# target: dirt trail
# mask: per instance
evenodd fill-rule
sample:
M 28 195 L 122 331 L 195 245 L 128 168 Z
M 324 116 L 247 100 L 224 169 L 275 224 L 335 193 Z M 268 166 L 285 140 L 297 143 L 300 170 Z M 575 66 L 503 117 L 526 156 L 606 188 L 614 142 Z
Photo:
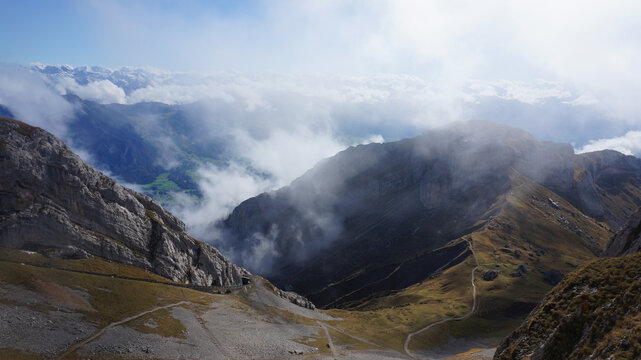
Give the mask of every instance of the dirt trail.
M 417 358 L 409 351 L 409 345 L 411 340 L 413 336 L 421 333 L 435 326 L 442 324 L 446 322 L 458 320 L 462 320 L 472 316 L 476 309 L 477 303 L 477 291 L 475 283 L 475 271 L 481 266 L 482 266 L 479 262 L 473 247 L 471 240 L 466 240 L 468 243 L 474 257 L 476 264 L 471 273 L 471 281 L 473 289 L 473 305 L 471 310 L 466 314 L 462 316 L 456 317 L 446 318 L 442 319 L 408 335 L 404 344 L 404 350 L 407 355 L 411 358 Z
M 328 340 L 328 344 L 331 350 L 333 358 L 337 358 L 338 355 L 337 355 L 333 342 L 326 324 L 323 323 L 319 321 L 316 322 L 323 328 L 323 329 L 326 335 L 326 337 Z
M 104 334 L 109 329 L 136 319 L 148 314 L 159 310 L 166 309 L 184 304 L 192 304 L 187 301 L 182 301 L 164 306 L 159 306 L 145 311 L 116 322 L 111 323 L 101 329 L 93 335 L 85 339 L 80 342 L 75 344 L 70 347 L 63 353 L 55 359 L 63 359 L 69 355 L 82 346 L 96 339 Z

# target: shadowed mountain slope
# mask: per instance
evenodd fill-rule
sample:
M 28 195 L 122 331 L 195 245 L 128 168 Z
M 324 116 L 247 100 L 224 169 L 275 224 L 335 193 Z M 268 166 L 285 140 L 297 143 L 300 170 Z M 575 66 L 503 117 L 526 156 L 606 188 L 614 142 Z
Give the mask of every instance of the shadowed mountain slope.
M 353 306 L 377 292 L 395 291 L 419 282 L 464 260 L 470 254 L 466 246 L 450 242 L 485 227 L 500 210 L 500 203 L 514 188 L 514 174 L 549 189 L 576 209 L 575 213 L 618 228 L 641 202 L 641 160 L 612 151 L 575 155 L 570 145 L 538 141 L 524 131 L 488 122 L 470 122 L 456 124 L 426 133 L 416 138 L 389 143 L 352 147 L 320 163 L 291 184 L 277 191 L 260 195 L 241 203 L 223 223 L 225 241 L 246 267 L 265 274 L 278 284 L 304 294 L 320 306 Z M 587 246 L 602 241 L 593 234 L 583 238 Z M 558 207 L 556 201 L 545 199 L 537 199 L 552 208 Z M 362 289 L 362 284 L 375 284 L 369 289 Z

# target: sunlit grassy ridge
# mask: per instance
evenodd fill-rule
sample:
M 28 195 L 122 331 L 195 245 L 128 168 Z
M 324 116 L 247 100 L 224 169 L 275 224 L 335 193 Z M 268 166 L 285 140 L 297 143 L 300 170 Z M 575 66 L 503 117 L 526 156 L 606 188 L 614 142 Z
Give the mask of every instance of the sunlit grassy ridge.
M 481 229 L 451 243 L 471 239 L 479 262 L 482 266 L 475 272 L 478 297 L 478 309 L 473 316 L 464 320 L 448 322 L 415 336 L 410 343 L 410 348 L 418 350 L 446 344 L 450 338 L 484 337 L 498 339 L 507 335 L 518 326 L 527 314 L 553 286 L 544 281 L 543 273 L 553 268 L 567 274 L 579 265 L 595 259 L 611 235 L 608 226 L 585 216 L 570 204 L 551 191 L 515 171 L 511 175 L 512 189 L 494 203 Z M 407 334 L 422 328 L 442 318 L 462 316 L 471 310 L 473 289 L 469 285 L 471 270 L 477 265 L 471 256 L 465 262 L 441 272 L 418 284 L 392 294 L 367 301 L 355 311 L 329 310 L 330 314 L 344 319 L 337 326 L 382 344 L 401 351 Z M 482 281 L 482 274 L 489 269 L 500 270 L 500 275 L 493 281 Z M 520 264 L 529 270 L 520 277 L 509 275 L 516 273 Z M 549 200 L 556 202 L 557 209 Z

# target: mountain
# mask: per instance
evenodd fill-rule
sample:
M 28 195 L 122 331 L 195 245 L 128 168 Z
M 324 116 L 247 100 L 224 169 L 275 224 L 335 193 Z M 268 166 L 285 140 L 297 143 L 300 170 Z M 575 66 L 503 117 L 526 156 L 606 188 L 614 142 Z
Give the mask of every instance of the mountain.
M 161 76 L 163 72 L 150 69 L 146 69 L 131 67 L 123 67 L 116 69 L 111 69 L 98 66 L 81 66 L 75 67 L 68 65 L 38 64 L 34 64 L 29 67 L 33 71 L 41 73 L 51 78 L 70 78 L 80 85 L 86 85 L 90 83 L 102 81 L 108 81 L 122 89 L 126 94 L 130 94 L 135 90 L 144 88 L 154 83 L 156 76 Z
M 113 180 L 87 165 L 60 140 L 43 130 L 12 119 L 0 118 L 0 295 L 0 358 L 16 359 L 125 358 L 174 358 L 243 359 L 256 358 L 293 359 L 305 355 L 316 358 L 345 357 L 393 359 L 403 357 L 396 350 L 381 347 L 335 328 L 342 320 L 314 310 L 313 304 L 295 293 L 282 291 L 263 279 L 231 263 L 215 249 L 186 235 L 182 222 L 146 196 L 121 186 Z
M 631 217 L 625 227 L 618 232 L 610 241 L 603 255 L 609 257 L 615 257 L 638 253 L 641 249 L 641 209 L 631 216 Z
M 263 258 L 261 262 L 245 263 L 250 269 L 268 274 L 279 284 L 290 287 L 310 296 L 323 306 L 355 289 L 356 284 L 348 285 L 351 278 L 358 284 L 380 279 L 401 265 L 398 274 L 379 290 L 397 290 L 421 281 L 436 270 L 469 253 L 465 243 L 449 243 L 481 228 L 502 211 L 506 197 L 524 183 L 542 185 L 570 203 L 580 213 L 616 228 L 629 216 L 631 209 L 641 204 L 641 160 L 613 152 L 604 152 L 575 155 L 570 145 L 539 142 L 523 131 L 485 122 L 459 124 L 425 134 L 417 138 L 390 143 L 352 147 L 321 163 L 285 188 L 250 199 L 240 204 L 224 222 L 226 235 L 237 248 L 237 253 L 248 253 L 263 242 L 272 242 L 275 256 Z M 593 243 L 599 240 L 584 233 L 573 224 L 572 229 L 590 251 L 601 251 Z M 554 203 L 544 198 L 537 200 L 554 207 Z
M 0 353 L 9 357 L 131 357 L 294 358 L 302 354 L 315 358 L 334 357 L 381 358 L 469 356 L 473 349 L 493 347 L 515 329 L 558 280 L 599 256 L 612 232 L 638 202 L 639 160 L 612 151 L 575 155 L 568 145 L 539 142 L 523 131 L 486 122 L 463 123 L 398 142 L 354 147 L 320 163 L 288 187 L 245 201 L 221 226 L 227 241 L 235 240 L 235 258 L 268 274 L 276 284 L 303 292 L 328 310 L 315 311 L 305 298 L 283 291 L 226 260 L 219 252 L 185 234 L 183 223 L 146 196 L 125 188 L 87 165 L 51 134 L 18 121 L 0 119 L 0 158 L 3 174 L 0 184 L 0 325 Z M 477 358 L 490 356 L 483 349 Z
M 183 223 L 153 200 L 146 196 L 121 186 L 112 179 L 90 167 L 76 155 L 60 140 L 43 130 L 8 118 L 0 118 L 0 160 L 2 175 L 0 179 L 0 246 L 35 251 L 57 257 L 84 258 L 94 256 L 148 270 L 171 280 L 205 286 L 240 285 L 247 271 L 234 265 L 215 249 L 186 235 Z
M 495 353 L 495 359 L 633 359 L 641 357 L 641 337 L 638 330 L 641 319 L 641 254 L 639 250 L 641 222 L 641 211 L 635 214 L 624 228 L 613 239 L 604 253 L 611 257 L 594 261 L 573 272 L 547 295 L 519 328 L 502 342 Z
M 611 235 L 641 203 L 641 160 L 612 151 L 576 154 L 570 145 L 538 141 L 524 131 L 488 122 L 459 123 L 401 141 L 352 147 L 320 163 L 287 187 L 246 200 L 221 224 L 224 242 L 233 248 L 226 250 L 251 271 L 262 273 L 279 286 L 298 292 L 336 316 L 344 318 L 343 329 L 363 332 L 369 339 L 392 347 L 433 357 L 425 349 L 440 349 L 440 354 L 451 354 L 463 347 L 479 347 L 478 339 L 484 339 L 482 346 L 492 347 L 515 328 L 557 282 L 577 267 L 598 257 Z M 429 327 L 440 320 L 462 317 L 466 318 Z M 470 274 L 476 286 L 470 286 Z
M 139 103 L 131 105 L 111 104 L 101 104 L 91 101 L 83 100 L 73 95 L 66 95 L 67 101 L 74 105 L 76 115 L 68 122 L 66 136 L 73 146 L 90 154 L 93 164 L 114 174 L 123 181 L 141 185 L 141 189 L 144 193 L 165 204 L 171 203 L 171 192 L 183 192 L 196 198 L 201 197 L 196 169 L 204 164 L 223 165 L 234 158 L 229 149 L 229 143 L 225 134 L 212 128 L 202 116 L 197 115 L 205 105 L 198 103 L 186 105 L 169 105 L 158 103 Z

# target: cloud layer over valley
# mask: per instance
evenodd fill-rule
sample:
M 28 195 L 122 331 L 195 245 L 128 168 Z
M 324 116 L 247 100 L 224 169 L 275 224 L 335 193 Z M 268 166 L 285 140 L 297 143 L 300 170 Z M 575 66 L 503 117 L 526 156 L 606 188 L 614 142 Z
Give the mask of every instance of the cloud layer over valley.
M 175 208 L 192 228 L 206 228 L 212 218 L 221 218 L 240 201 L 259 193 L 286 185 L 323 158 L 330 156 L 350 145 L 416 136 L 421 132 L 452 121 L 484 119 L 521 127 L 542 139 L 574 143 L 582 151 L 612 147 L 633 154 L 639 154 L 632 132 L 623 137 L 630 124 L 607 116 L 597 100 L 566 85 L 549 81 L 494 81 L 468 80 L 459 88 L 428 81 L 416 76 L 389 74 L 366 76 L 267 73 L 262 75 L 247 75 L 236 73 L 187 73 L 127 67 L 116 69 L 92 67 L 51 66 L 36 64 L 29 70 L 16 66 L 0 66 L 1 100 L 16 116 L 64 137 L 66 122 L 75 116 L 73 107 L 61 95 L 71 94 L 102 104 L 135 104 L 155 102 L 186 107 L 187 120 L 199 127 L 195 141 L 206 142 L 224 138 L 224 150 L 234 162 L 226 164 L 203 163 L 198 170 L 202 201 L 182 197 L 181 205 Z M 177 165 L 176 156 L 181 151 L 163 131 L 160 120 L 151 116 L 137 116 L 130 119 L 137 133 L 154 143 L 162 166 L 169 169 Z M 626 147 L 618 146 L 624 138 Z

